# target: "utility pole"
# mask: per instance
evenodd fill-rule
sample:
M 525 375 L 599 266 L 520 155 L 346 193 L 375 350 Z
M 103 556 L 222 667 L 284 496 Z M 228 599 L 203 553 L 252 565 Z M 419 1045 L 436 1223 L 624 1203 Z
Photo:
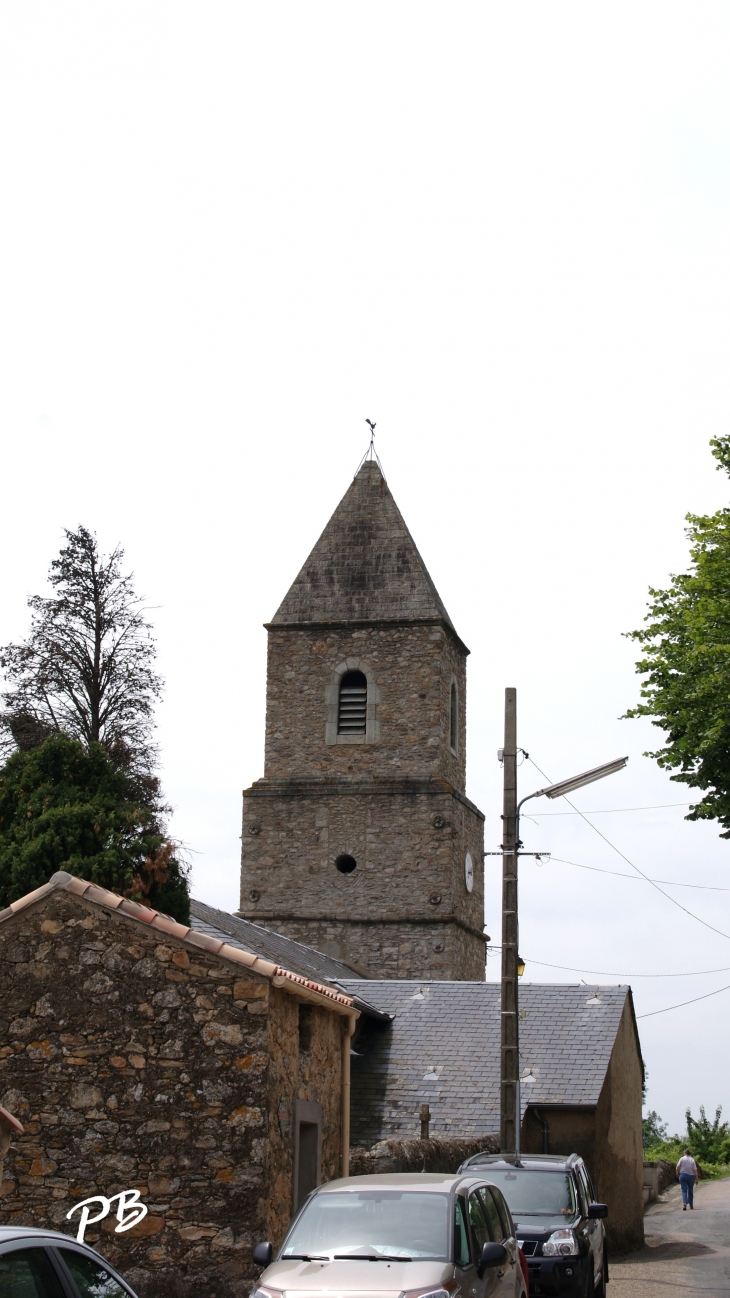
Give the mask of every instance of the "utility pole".
M 502 1152 L 513 1153 L 519 1150 L 519 1099 L 518 968 L 518 874 L 517 801 L 516 690 L 508 687 L 505 692 L 505 722 L 503 764 L 504 779 L 502 852 L 503 870 L 502 919 L 501 1035 L 500 1146 Z

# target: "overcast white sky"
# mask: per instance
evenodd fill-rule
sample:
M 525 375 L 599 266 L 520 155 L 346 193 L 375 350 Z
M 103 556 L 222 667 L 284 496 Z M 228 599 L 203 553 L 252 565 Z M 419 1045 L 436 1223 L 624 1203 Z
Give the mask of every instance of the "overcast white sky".
M 390 485 L 471 656 L 469 663 L 468 791 L 487 816 L 487 847 L 499 845 L 501 712 L 505 685 L 518 687 L 519 741 L 553 779 L 628 752 L 628 770 L 573 797 L 583 809 L 653 808 L 595 816 L 596 823 L 640 868 L 658 878 L 730 889 L 729 849 L 712 826 L 683 823 L 688 794 L 640 754 L 656 741 L 650 727 L 617 719 L 636 700 L 635 651 L 621 633 L 641 624 L 648 588 L 686 565 L 683 514 L 712 510 L 729 500 L 730 482 L 715 472 L 707 441 L 728 429 L 730 130 L 730 11 L 725 3 L 382 3 L 47 3 L 8 2 L 0 15 L 0 285 L 2 466 L 0 643 L 27 631 L 26 597 L 41 588 L 65 526 L 91 526 L 106 549 L 120 541 L 155 614 L 166 693 L 158 718 L 166 790 L 175 807 L 174 829 L 193 851 L 195 895 L 220 906 L 236 907 L 241 789 L 262 774 L 266 619 L 270 618 L 346 487 L 366 446 L 365 417 L 377 420 L 377 444 Z M 730 941 L 703 928 L 645 883 L 527 858 L 522 869 L 522 947 L 531 980 L 576 980 L 535 961 L 631 976 L 638 1015 L 729 985 L 730 974 L 652 979 L 634 975 L 730 968 Z M 729 993 L 640 1022 L 652 1106 L 681 1131 L 685 1106 L 730 1104 Z M 632 872 L 576 815 L 524 821 L 525 845 L 583 865 Z M 673 886 L 671 895 L 730 935 L 730 892 Z M 488 858 L 487 922 L 499 941 L 498 861 Z M 529 764 L 520 771 L 522 794 L 544 782 Z

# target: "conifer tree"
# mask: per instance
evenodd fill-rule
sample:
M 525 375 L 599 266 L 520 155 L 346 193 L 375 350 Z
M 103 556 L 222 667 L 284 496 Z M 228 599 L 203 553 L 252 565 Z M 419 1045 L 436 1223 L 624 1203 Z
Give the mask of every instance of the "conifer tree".
M 4 904 L 48 879 L 58 868 L 71 871 L 186 920 L 189 914 L 187 870 L 165 826 L 167 812 L 155 770 L 157 752 L 153 742 L 154 706 L 163 686 L 154 669 L 155 643 L 131 574 L 122 574 L 123 551 L 118 547 L 107 558 L 100 554 L 95 536 L 81 525 L 75 532 L 66 531 L 66 544 L 49 568 L 52 595 L 31 597 L 32 625 L 27 641 L 0 649 L 0 664 L 6 680 L 0 724 L 7 759 L 0 773 L 0 900 Z

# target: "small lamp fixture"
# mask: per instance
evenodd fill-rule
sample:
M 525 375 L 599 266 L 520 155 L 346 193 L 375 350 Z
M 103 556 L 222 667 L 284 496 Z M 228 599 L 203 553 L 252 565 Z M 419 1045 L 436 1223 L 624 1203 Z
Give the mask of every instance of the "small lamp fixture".
M 517 971 L 518 977 L 522 977 L 525 971 L 525 962 L 518 953 L 517 960 Z

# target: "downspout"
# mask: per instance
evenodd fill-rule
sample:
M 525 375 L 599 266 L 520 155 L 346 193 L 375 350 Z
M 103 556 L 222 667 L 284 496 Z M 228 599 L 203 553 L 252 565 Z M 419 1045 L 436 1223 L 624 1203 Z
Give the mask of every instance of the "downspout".
M 350 1121 L 351 1078 L 351 1061 L 350 1057 L 351 1043 L 356 1024 L 356 1015 L 348 1015 L 347 1026 L 343 1035 L 341 1078 L 342 1089 L 341 1098 L 341 1140 L 342 1144 L 341 1163 L 341 1177 L 349 1177 Z
M 547 1120 L 541 1112 L 537 1108 L 533 1108 L 533 1113 L 542 1126 L 543 1140 L 543 1154 L 549 1154 L 549 1130 Z

